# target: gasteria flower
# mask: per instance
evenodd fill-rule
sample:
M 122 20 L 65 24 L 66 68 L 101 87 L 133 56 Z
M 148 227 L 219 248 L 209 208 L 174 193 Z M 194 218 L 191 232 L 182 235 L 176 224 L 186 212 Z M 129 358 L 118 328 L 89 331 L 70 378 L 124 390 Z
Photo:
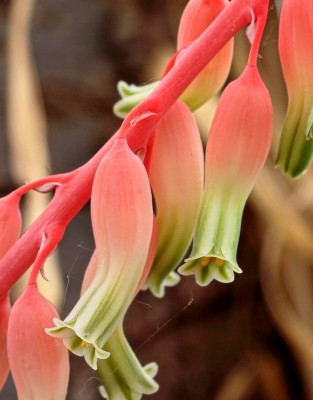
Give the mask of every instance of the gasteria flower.
M 179 268 L 179 272 L 185 275 L 195 274 L 198 284 L 206 285 L 215 279 L 221 282 L 229 282 L 233 280 L 234 272 L 241 272 L 236 260 L 236 254 L 243 210 L 245 203 L 259 173 L 265 162 L 270 148 L 272 131 L 272 109 L 269 94 L 261 79 L 256 67 L 248 65 L 240 77 L 226 87 L 221 98 L 211 127 L 206 150 L 205 173 L 205 188 L 201 211 L 197 226 L 191 255 L 183 266 Z
M 0 199 L 0 259 L 2 258 L 17 240 L 20 234 L 22 222 L 19 207 L 20 200 L 20 196 L 13 192 L 7 196 Z
M 156 209 L 159 232 L 159 236 L 156 254 L 152 268 L 144 287 L 150 289 L 155 296 L 163 298 L 165 286 L 174 286 L 179 280 L 179 275 L 174 272 L 189 248 L 200 208 L 203 188 L 203 151 L 199 133 L 195 119 L 189 109 L 181 102 L 176 102 L 160 122 L 156 130 L 152 153 L 149 168 L 149 175 L 156 205 Z
M 98 366 L 97 373 L 104 385 L 100 388 L 100 392 L 103 398 L 110 400 L 140 400 L 143 394 L 154 394 L 158 389 L 158 385 L 153 379 L 158 370 L 157 364 L 152 362 L 143 367 L 141 365 L 126 339 L 124 334 L 122 325 L 121 324 L 108 341 L 106 347 L 111 353 L 110 357 L 106 360 L 98 360 Z
M 69 364 L 68 351 L 61 341 L 46 334 L 45 328 L 51 325 L 53 318 L 58 317 L 57 313 L 53 305 L 39 293 L 36 285 L 32 284 L 27 286 L 26 290 L 13 306 L 10 315 L 8 331 L 8 356 L 11 371 L 17 392 L 19 400 L 24 400 L 28 399 L 37 400 L 65 400 L 66 396 L 69 377 Z
M 84 293 L 70 314 L 62 321 L 58 319 L 54 320 L 56 327 L 49 330 L 50 334 L 62 338 L 69 349 L 77 355 L 84 356 L 87 362 L 92 368 L 97 369 L 97 359 L 106 359 L 110 353 L 104 350 L 106 342 L 120 324 L 135 294 L 143 272 L 148 254 L 151 239 L 153 224 L 152 198 L 148 178 L 144 167 L 140 159 L 132 153 L 128 146 L 126 139 L 118 138 L 111 149 L 101 162 L 96 173 L 93 185 L 91 200 L 91 214 L 96 247 L 96 258 L 97 266 L 95 274 L 88 288 Z
M 7 378 L 9 371 L 9 365 L 7 355 L 7 332 L 10 310 L 11 308 L 8 294 L 0 300 L 0 390 L 1 390 Z
M 0 199 L 0 260 L 17 240 L 20 234 L 21 226 L 22 222 L 19 208 L 20 196 L 14 193 Z M 11 309 L 8 293 L 0 299 L 0 391 L 3 386 L 9 373 L 9 365 L 7 357 L 7 332 L 10 309 Z
M 312 162 L 313 154 L 313 42 L 313 0 L 296 1 L 290 0 L 284 0 L 282 6 L 280 18 L 279 39 L 279 51 L 281 63 L 288 94 L 288 107 L 282 133 L 277 163 L 283 172 L 293 177 L 295 177 L 306 171 Z
M 109 358 L 104 360 L 98 360 L 97 367 L 97 373 L 102 383 L 100 390 L 101 395 L 105 398 L 112 400 L 140 399 L 143 394 L 150 394 L 158 391 L 158 385 L 153 379 L 157 372 L 157 364 L 151 363 L 143 368 L 127 341 L 123 329 L 122 322 L 106 343 L 106 348 L 111 354 Z M 141 279 L 142 283 L 146 279 L 146 275 L 149 273 L 153 260 L 155 254 L 157 238 L 157 225 L 155 220 L 152 235 L 149 252 Z M 86 291 L 95 277 L 97 268 L 97 263 L 96 252 L 94 252 L 85 273 L 82 288 L 82 294 Z M 140 281 L 136 291 L 140 290 L 141 284 Z
M 196 78 L 180 98 L 193 110 L 199 107 L 220 90 L 228 77 L 231 65 L 233 53 L 233 39 L 223 47 Z M 181 18 L 179 28 L 177 42 L 178 57 L 180 52 L 187 46 L 200 36 L 205 29 L 209 26 L 220 13 L 229 3 L 227 0 L 190 0 L 187 5 Z

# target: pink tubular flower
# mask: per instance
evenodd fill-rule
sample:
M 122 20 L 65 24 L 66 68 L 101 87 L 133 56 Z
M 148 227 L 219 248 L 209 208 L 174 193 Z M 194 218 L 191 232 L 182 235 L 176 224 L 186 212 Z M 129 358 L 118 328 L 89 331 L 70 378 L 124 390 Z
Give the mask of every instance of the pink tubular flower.
M 272 107 L 268 92 L 260 77 L 257 68 L 253 66 L 247 66 L 243 73 L 238 79 L 227 86 L 220 100 L 211 128 L 206 149 L 205 178 L 204 196 L 200 215 L 197 226 L 191 255 L 179 270 L 184 275 L 190 275 L 195 274 L 197 282 L 201 285 L 206 285 L 214 279 L 223 282 L 229 282 L 233 280 L 234 272 L 241 272 L 236 260 L 236 255 L 243 209 L 248 196 L 267 157 L 271 143 L 272 129 Z
M 152 269 L 144 286 L 145 289 L 149 288 L 156 297 L 164 297 L 165 286 L 174 286 L 179 280 L 179 275 L 174 272 L 186 253 L 191 242 L 200 208 L 203 189 L 204 162 L 202 145 L 196 121 L 187 106 L 178 100 L 162 119 L 156 130 L 149 169 L 149 175 L 156 205 L 156 211 L 159 230 L 159 236 L 156 254 Z
M 22 222 L 19 208 L 20 196 L 19 196 L 14 193 L 0 199 L 0 260 L 17 240 L 20 234 L 21 226 Z M 9 373 L 9 365 L 7 357 L 7 332 L 10 309 L 11 308 L 8 295 L 6 295 L 2 298 L 0 298 L 0 391 L 3 386 Z
M 277 165 L 287 174 L 294 177 L 306 171 L 313 159 L 313 47 L 313 0 L 307 0 L 296 1 L 292 0 L 284 0 L 282 6 L 280 18 L 279 41 L 279 52 L 283 73 L 287 88 L 288 96 L 288 107 L 283 129 L 278 157 L 277 161 Z
M 36 285 L 32 284 L 27 286 L 26 290 L 13 306 L 10 315 L 8 331 L 8 355 L 10 367 L 18 395 L 19 400 L 29 399 L 36 400 L 65 400 L 66 396 L 69 377 L 69 364 L 68 351 L 62 342 L 46 334 L 45 329 L 51 325 L 53 318 L 58 317 L 57 313 L 53 305 L 44 297 L 39 293 Z
M 225 45 L 209 63 L 182 95 L 182 100 L 188 104 L 191 109 L 195 109 L 199 107 L 220 90 L 228 76 L 230 69 L 233 53 L 233 39 Z M 223 0 L 190 0 L 187 5 L 181 18 L 178 32 L 177 47 L 178 52 L 182 50 L 200 36 L 201 34 L 214 20 L 227 5 L 229 1 Z
M 8 325 L 10 310 L 11 309 L 8 295 L 0 300 L 0 390 L 1 390 L 7 378 L 9 371 L 9 365 L 7 355 L 7 333 Z
M 111 354 L 108 360 L 99 360 L 97 373 L 103 384 L 100 388 L 100 393 L 102 397 L 108 400 L 122 400 L 127 399 L 140 400 L 143 394 L 154 394 L 158 389 L 158 385 L 153 378 L 157 375 L 158 368 L 157 364 L 152 362 L 142 367 L 135 354 L 128 343 L 124 333 L 122 323 L 107 342 L 107 347 Z
M 110 354 L 104 350 L 106 342 L 120 324 L 136 292 L 144 270 L 149 251 L 153 225 L 153 215 L 151 191 L 146 171 L 140 159 L 129 148 L 125 138 L 117 138 L 112 148 L 102 160 L 96 173 L 93 185 L 91 200 L 91 214 L 96 247 L 96 261 L 96 270 L 92 273 L 92 266 L 90 278 L 91 283 L 69 315 L 64 320 L 54 319 L 56 327 L 49 330 L 50 334 L 64 339 L 65 344 L 73 353 L 85 357 L 87 363 L 96 370 L 98 359 L 107 359 Z
M 112 334 L 106 343 L 106 349 L 111 353 L 108 359 L 97 360 L 97 374 L 102 384 L 99 389 L 102 397 L 110 399 L 122 399 L 124 394 L 128 394 L 129 398 L 141 398 L 142 394 L 150 394 L 158 391 L 158 385 L 153 379 L 157 371 L 157 367 L 156 363 L 150 363 L 143 367 L 140 363 L 131 347 L 127 341 L 123 329 L 123 324 L 122 322 Z M 150 270 L 155 253 L 157 238 L 157 224 L 155 219 L 154 223 L 150 246 L 145 266 L 137 290 L 138 291 Z M 91 284 L 96 275 L 98 262 L 97 261 L 96 252 L 94 252 L 91 258 L 85 273 L 81 293 L 83 294 Z
M 21 227 L 22 223 L 21 216 L 19 208 L 20 196 L 13 192 L 9 195 L 0 199 L 0 259 L 2 258 L 17 240 L 20 234 Z

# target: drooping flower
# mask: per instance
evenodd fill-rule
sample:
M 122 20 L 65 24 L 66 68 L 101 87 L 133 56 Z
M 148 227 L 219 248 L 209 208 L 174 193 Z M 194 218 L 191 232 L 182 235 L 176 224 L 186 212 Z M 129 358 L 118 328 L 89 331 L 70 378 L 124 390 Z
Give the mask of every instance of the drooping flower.
M 212 97 L 221 89 L 229 74 L 233 55 L 233 40 L 230 40 L 216 55 L 196 78 L 182 95 L 181 99 L 193 110 L 199 107 Z M 200 36 L 205 29 L 209 26 L 220 13 L 229 3 L 227 0 L 189 0 L 181 18 L 178 33 L 177 43 L 178 57 L 180 52 L 187 46 Z
M 108 400 L 140 400 L 143 394 L 149 395 L 155 393 L 158 389 L 158 385 L 153 378 L 157 375 L 158 368 L 156 363 L 152 362 L 143 367 L 141 365 L 126 339 L 124 334 L 122 325 L 121 324 L 108 341 L 106 346 L 111 354 L 109 358 L 105 360 L 98 360 L 98 366 L 97 373 L 103 384 L 100 390 L 102 397 Z
M 198 284 L 206 285 L 215 279 L 221 282 L 231 282 L 234 278 L 234 272 L 241 272 L 236 260 L 236 255 L 243 210 L 248 196 L 267 157 L 271 143 L 272 129 L 272 108 L 270 98 L 267 90 L 261 79 L 256 67 L 248 65 L 240 77 L 226 87 L 222 95 L 210 131 L 206 150 L 205 171 L 205 187 L 200 216 L 198 221 L 191 255 L 183 266 L 179 268 L 179 272 L 185 275 L 195 274 Z
M 109 359 L 98 360 L 97 365 L 97 374 L 102 384 L 99 389 L 102 397 L 112 400 L 116 400 L 141 399 L 142 395 L 155 393 L 158 389 L 158 385 L 153 379 L 157 372 L 157 363 L 150 363 L 143 368 L 126 339 L 123 329 L 123 323 L 121 322 L 117 329 L 113 333 L 105 345 L 106 349 L 111 353 Z M 155 219 L 151 240 L 149 252 L 141 279 L 137 287 L 137 293 L 149 272 L 152 264 L 155 253 L 157 240 L 157 224 Z M 83 294 L 91 284 L 96 275 L 97 265 L 97 261 L 96 252 L 94 252 L 85 273 L 81 293 Z
M 0 260 L 18 239 L 20 233 L 22 222 L 19 208 L 20 196 L 19 196 L 13 192 L 9 195 L 0 199 Z M 7 355 L 7 332 L 9 316 L 11 308 L 8 293 L 0 299 L 0 391 L 3 386 L 7 378 L 9 371 L 9 365 Z
M 19 400 L 24 400 L 28 399 L 37 400 L 65 400 L 69 378 L 69 364 L 68 351 L 61 341 L 48 335 L 45 331 L 46 327 L 51 326 L 52 320 L 58 316 L 54 306 L 44 297 L 39 292 L 36 285 L 32 284 L 27 286 L 25 291 L 12 307 L 9 321 L 8 332 L 8 356 L 11 371 L 17 392 Z
M 306 171 L 313 159 L 313 47 L 313 4 L 312 0 L 295 1 L 293 0 L 284 0 L 282 6 L 280 17 L 279 40 L 279 51 L 282 68 L 288 94 L 288 107 L 281 138 L 277 164 L 283 172 L 293 177 L 295 177 Z
M 10 312 L 11 308 L 8 294 L 0 300 L 0 391 L 6 381 L 9 371 L 9 365 L 7 355 L 7 333 L 9 317 Z
M 163 118 L 156 129 L 149 169 L 149 175 L 156 206 L 156 212 L 159 230 L 159 236 L 156 254 L 152 268 L 144 287 L 150 289 L 155 296 L 164 297 L 165 286 L 174 286 L 179 280 L 179 275 L 174 272 L 188 250 L 192 237 L 200 208 L 203 188 L 203 151 L 199 133 L 195 119 L 189 109 L 181 102 L 176 102 Z
M 91 214 L 96 247 L 97 269 L 90 285 L 71 312 L 63 321 L 55 318 L 56 327 L 49 330 L 50 334 L 63 338 L 66 345 L 73 353 L 85 357 L 87 362 L 92 368 L 97 369 L 97 359 L 106 359 L 110 354 L 104 350 L 106 342 L 120 324 L 135 294 L 143 272 L 148 254 L 152 233 L 153 221 L 152 198 L 148 178 L 144 167 L 140 159 L 132 153 L 127 144 L 126 139 L 118 138 L 111 149 L 101 162 L 96 173 L 93 185 L 91 200 Z
M 7 196 L 0 199 L 0 259 L 2 258 L 17 240 L 20 234 L 22 222 L 20 210 L 19 211 L 20 196 L 13 192 Z

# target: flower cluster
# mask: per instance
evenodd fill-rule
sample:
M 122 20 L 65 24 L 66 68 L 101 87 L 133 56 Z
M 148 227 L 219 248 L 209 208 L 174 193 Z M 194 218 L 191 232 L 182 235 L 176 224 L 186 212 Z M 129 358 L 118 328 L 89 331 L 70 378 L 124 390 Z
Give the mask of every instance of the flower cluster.
M 10 369 L 20 399 L 65 399 L 69 376 L 68 350 L 81 357 L 96 371 L 101 382 L 100 395 L 110 400 L 136 399 L 157 392 L 157 365 L 153 362 L 143 367 L 127 341 L 123 328 L 125 314 L 139 290 L 149 290 L 157 297 L 163 297 L 168 287 L 176 285 L 182 275 L 194 275 L 197 283 L 204 287 L 214 280 L 221 282 L 232 282 L 236 273 L 242 273 L 236 258 L 242 215 L 247 199 L 266 160 L 271 146 L 273 114 L 270 96 L 259 74 L 257 63 L 259 48 L 267 16 L 268 0 L 189 0 L 182 17 L 179 28 L 176 53 L 170 61 L 160 81 L 141 87 L 120 82 L 118 87 L 122 98 L 114 108 L 117 114 L 125 118 L 119 130 L 103 148 L 84 166 L 68 174 L 51 176 L 24 186 L 0 200 L 0 387 L 2 387 Z M 312 0 L 297 2 L 285 0 L 281 16 L 280 52 L 290 100 L 278 161 L 284 172 L 297 175 L 307 168 L 312 159 L 313 47 Z M 79 300 L 67 316 L 61 320 L 52 304 L 38 291 L 36 280 L 47 258 L 62 238 L 66 226 L 90 197 L 91 201 L 91 215 L 95 249 L 86 271 Z M 228 84 L 221 95 L 206 145 L 202 143 L 193 111 L 217 93 L 227 80 L 233 55 L 233 35 L 248 24 L 247 35 L 252 45 L 246 67 L 237 79 Z M 19 240 L 21 224 L 19 200 L 30 189 L 55 192 L 53 199 L 46 210 Z M 18 277 L 33 264 L 32 271 L 26 290 L 11 308 L 8 291 Z M 309 11 L 310 16 L 303 24 L 302 16 Z M 295 42 L 291 47 L 287 42 L 290 35 Z

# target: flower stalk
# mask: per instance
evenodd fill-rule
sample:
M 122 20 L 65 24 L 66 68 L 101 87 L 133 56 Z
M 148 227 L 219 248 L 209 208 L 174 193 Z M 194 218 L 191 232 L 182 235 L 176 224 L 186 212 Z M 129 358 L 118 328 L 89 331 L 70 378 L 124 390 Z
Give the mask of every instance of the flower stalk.
M 216 19 L 205 31 L 201 36 L 190 45 L 152 93 L 141 103 L 132 110 L 123 123 L 121 129 L 127 133 L 127 137 L 135 143 L 137 149 L 132 147 L 133 152 L 146 145 L 146 135 L 142 134 L 143 130 L 139 123 L 135 127 L 130 123 L 143 112 L 149 110 L 155 113 L 154 124 L 151 124 L 148 134 L 171 106 L 199 73 L 222 47 L 238 32 L 252 21 L 251 8 L 257 15 L 260 9 L 267 9 L 269 1 L 249 0 L 234 0 L 222 11 Z M 90 199 L 92 184 L 98 165 L 104 156 L 112 146 L 114 139 L 111 139 L 92 159 L 83 166 L 67 175 L 67 183 L 57 188 L 53 199 L 44 211 L 0 262 L 0 295 L 7 293 L 12 286 L 34 261 L 40 247 L 42 236 L 42 227 L 61 220 L 65 228 L 72 219 L 86 203 Z M 22 247 L 25 251 L 21 252 Z
M 272 114 L 270 98 L 257 70 L 258 51 L 267 15 L 268 0 L 212 0 L 212 8 L 208 8 L 208 0 L 190 0 L 180 24 L 177 52 L 159 82 L 141 90 L 120 84 L 121 96 L 136 102 L 142 99 L 126 116 L 119 130 L 85 165 L 69 173 L 50 176 L 22 186 L 0 201 L 0 234 L 3 238 L 0 250 L 0 331 L 2 345 L 8 329 L 8 359 L 20 399 L 41 399 L 62 400 L 66 398 L 69 370 L 67 349 L 84 358 L 90 367 L 96 370 L 103 384 L 100 395 L 110 400 L 140 399 L 142 395 L 154 393 L 159 388 L 154 379 L 157 369 L 155 362 L 143 367 L 127 341 L 123 328 L 123 321 L 130 304 L 141 288 L 148 288 L 158 297 L 162 297 L 166 286 L 173 286 L 180 279 L 175 271 L 185 256 L 193 239 L 192 252 L 178 271 L 184 275 L 195 275 L 197 282 L 203 286 L 215 279 L 221 282 L 233 281 L 234 272 L 242 272 L 235 259 L 243 210 L 249 194 L 266 160 L 271 142 Z M 86 272 L 80 299 L 68 315 L 62 320 L 52 306 L 37 290 L 36 279 L 46 260 L 61 240 L 68 224 L 90 198 L 91 202 L 91 217 L 95 243 L 95 250 Z M 233 51 L 233 36 L 248 24 L 247 35 L 252 45 L 246 69 L 239 78 L 227 86 L 222 96 L 209 134 L 204 165 L 202 145 L 196 123 L 189 108 L 178 99 L 183 98 L 193 109 L 198 107 L 221 88 L 228 74 Z M 20 199 L 31 189 L 41 192 L 54 191 L 54 195 L 46 209 L 18 240 L 21 223 L 19 209 Z M 31 264 L 32 271 L 27 289 L 14 305 L 9 316 L 8 291 Z M 7 374 L 6 344 L 0 347 L 3 360 L 0 366 L 0 386 Z M 307 130 L 310 135 L 312 114 L 308 115 Z M 59 384 L 49 392 L 50 379 Z

